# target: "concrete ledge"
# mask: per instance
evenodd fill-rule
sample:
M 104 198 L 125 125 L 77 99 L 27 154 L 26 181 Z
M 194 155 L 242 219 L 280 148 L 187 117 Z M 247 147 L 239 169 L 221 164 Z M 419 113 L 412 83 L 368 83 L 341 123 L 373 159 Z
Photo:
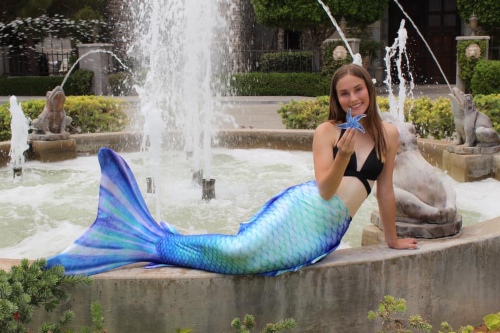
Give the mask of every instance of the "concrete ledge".
M 134 265 L 97 275 L 93 285 L 72 290 L 72 300 L 63 308 L 75 310 L 76 318 L 70 328 L 78 329 L 91 323 L 89 310 L 91 301 L 99 301 L 104 309 L 105 325 L 109 332 L 174 332 L 176 327 L 191 328 L 195 332 L 229 332 L 231 320 L 249 313 L 254 315 L 259 325 L 289 317 L 296 318 L 299 332 L 377 332 L 381 323 L 367 320 L 367 312 L 376 308 L 383 296 L 389 294 L 407 299 L 408 314 L 419 314 L 437 328 L 442 321 L 447 321 L 454 327 L 481 323 L 484 315 L 499 311 L 500 279 L 500 217 L 463 228 L 461 234 L 451 238 L 421 241 L 420 250 L 393 250 L 381 245 L 338 250 L 319 263 L 296 272 L 273 277 L 223 275 L 182 268 L 143 269 L 141 265 Z M 38 312 L 32 328 L 49 318 L 46 314 Z M 12 260 L 0 260 L 0 267 L 7 268 L 16 262 Z M 60 311 L 51 314 L 52 321 L 60 315 Z

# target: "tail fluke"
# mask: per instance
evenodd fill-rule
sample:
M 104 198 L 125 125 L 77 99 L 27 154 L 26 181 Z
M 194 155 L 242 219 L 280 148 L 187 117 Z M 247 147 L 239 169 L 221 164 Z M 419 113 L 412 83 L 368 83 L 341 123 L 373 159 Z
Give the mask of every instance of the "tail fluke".
M 99 161 L 101 168 L 101 182 L 99 192 L 99 202 L 96 220 L 83 235 L 74 242 L 70 247 L 60 254 L 48 259 L 46 266 L 50 267 L 60 264 L 64 266 L 67 275 L 91 275 L 136 262 L 157 262 L 158 258 L 156 243 L 168 230 L 164 229 L 155 222 L 148 209 L 131 170 L 123 159 L 111 150 L 107 148 L 101 148 L 98 154 Z

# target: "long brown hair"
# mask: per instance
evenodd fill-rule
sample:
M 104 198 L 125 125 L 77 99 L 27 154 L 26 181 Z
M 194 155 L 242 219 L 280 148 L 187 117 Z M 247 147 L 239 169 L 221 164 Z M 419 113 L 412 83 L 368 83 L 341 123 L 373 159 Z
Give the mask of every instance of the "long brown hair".
M 363 67 L 355 64 L 347 64 L 339 68 L 333 75 L 331 83 L 330 92 L 329 115 L 327 120 L 337 123 L 341 123 L 346 122 L 346 113 L 342 108 L 339 102 L 336 88 L 339 80 L 347 75 L 352 75 L 364 80 L 369 94 L 369 104 L 366 113 L 367 116 L 363 119 L 363 126 L 368 134 L 374 139 L 377 156 L 384 163 L 387 147 L 382 120 L 378 111 L 376 100 L 376 92 L 375 87 L 369 74 Z

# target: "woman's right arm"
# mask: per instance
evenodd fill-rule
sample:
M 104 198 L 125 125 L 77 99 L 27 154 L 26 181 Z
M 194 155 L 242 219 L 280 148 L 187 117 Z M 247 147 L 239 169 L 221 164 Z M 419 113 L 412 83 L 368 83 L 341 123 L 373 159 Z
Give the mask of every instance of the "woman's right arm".
M 321 124 L 316 128 L 313 139 L 313 156 L 315 177 L 320 194 L 324 200 L 329 200 L 335 194 L 340 184 L 349 161 L 350 157 L 354 151 L 354 140 L 352 140 L 355 131 L 351 129 L 347 130 L 337 144 L 338 151 L 337 156 L 333 159 L 333 149 L 337 139 L 340 135 L 340 130 L 336 128 L 331 122 L 326 122 Z

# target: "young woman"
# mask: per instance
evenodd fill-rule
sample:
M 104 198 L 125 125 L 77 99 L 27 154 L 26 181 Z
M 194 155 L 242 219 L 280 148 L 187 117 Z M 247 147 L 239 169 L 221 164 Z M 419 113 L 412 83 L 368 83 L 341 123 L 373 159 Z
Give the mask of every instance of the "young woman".
M 286 272 L 290 272 L 318 262 L 338 247 L 354 215 L 371 190 L 373 183 L 377 180 L 377 194 L 387 242 L 392 249 L 418 248 L 415 239 L 397 239 L 395 225 L 395 199 L 392 181 L 392 175 L 398 143 L 398 133 L 395 127 L 382 122 L 376 109 L 374 88 L 366 71 L 355 64 L 340 68 L 333 78 L 329 121 L 319 126 L 314 135 L 313 153 L 316 179 L 287 188 L 273 197 L 246 222 L 242 223 L 237 235 L 212 234 L 184 235 L 177 232 L 174 226 L 164 222 L 158 224 L 151 216 L 130 168 L 122 158 L 108 148 L 102 148 L 98 153 L 102 171 L 97 218 L 91 227 L 65 251 L 48 259 L 47 266 L 64 265 L 66 274 L 76 274 L 92 275 L 131 263 L 150 261 L 150 267 L 167 266 L 187 267 L 226 274 L 257 274 L 274 276 Z M 362 129 L 356 120 L 366 114 L 360 122 L 367 132 L 360 132 L 357 128 Z M 347 121 L 342 127 L 354 126 L 344 131 L 336 126 Z
M 329 115 L 328 121 L 319 125 L 315 131 L 313 143 L 313 152 L 315 176 L 320 195 L 325 200 L 330 200 L 335 196 L 344 203 L 352 217 L 370 193 L 375 181 L 377 181 L 377 199 L 386 241 L 389 247 L 397 249 L 417 249 L 417 241 L 412 238 L 397 239 L 395 220 L 395 198 L 392 178 L 396 153 L 398 148 L 398 132 L 395 126 L 382 121 L 377 109 L 375 88 L 370 76 L 363 67 L 353 64 L 348 64 L 338 69 L 333 76 L 331 84 Z M 341 129 L 339 125 L 346 122 L 351 117 L 361 118 L 359 122 L 364 131 L 354 128 Z

